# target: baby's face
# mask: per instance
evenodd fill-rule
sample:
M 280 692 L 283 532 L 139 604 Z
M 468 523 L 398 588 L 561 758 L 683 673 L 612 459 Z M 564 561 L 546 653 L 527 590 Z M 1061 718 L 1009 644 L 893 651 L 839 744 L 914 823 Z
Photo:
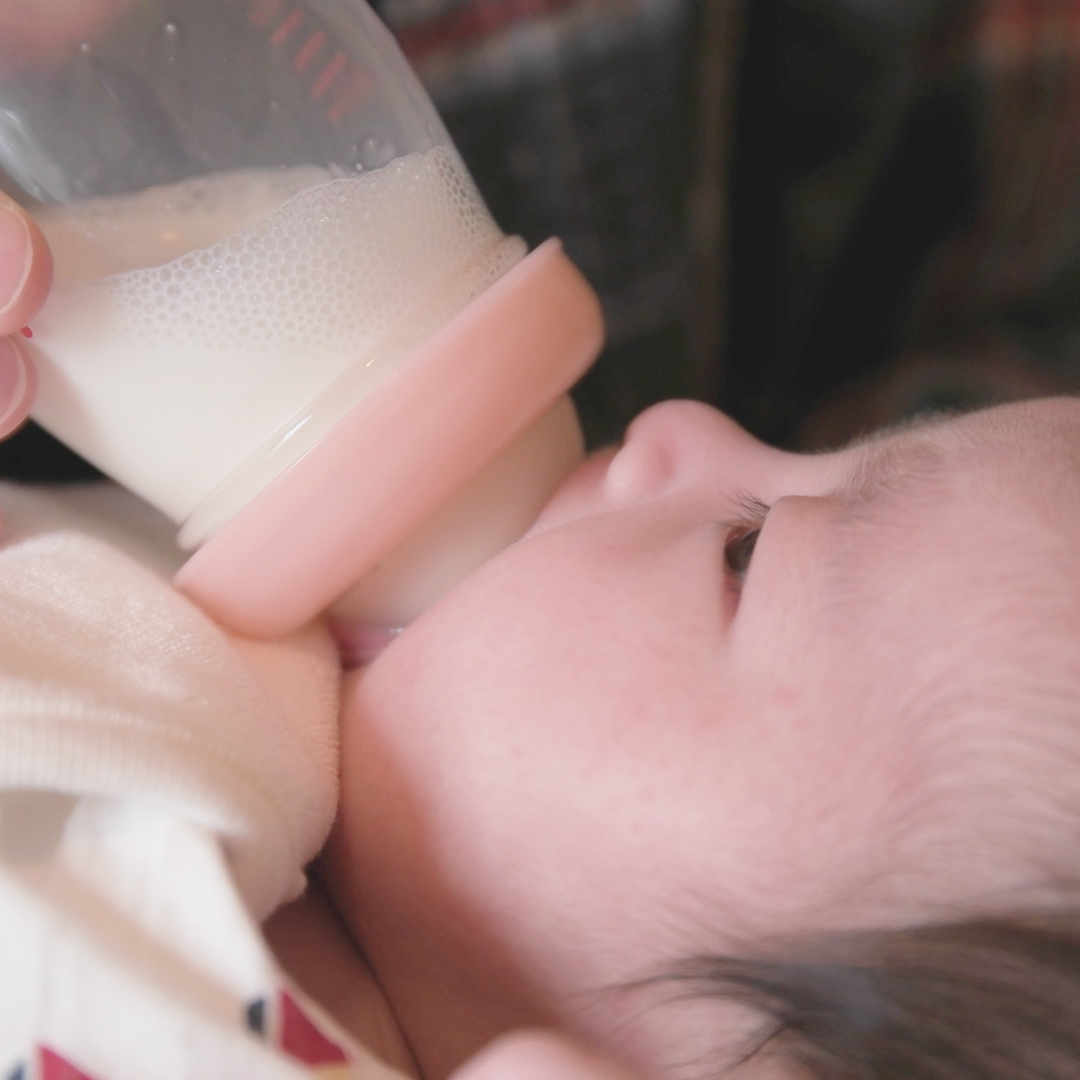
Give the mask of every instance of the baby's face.
M 1053 871 L 1069 815 L 1048 813 L 1051 803 L 1080 808 L 1080 726 L 1058 723 L 1055 702 L 1080 702 L 1080 402 L 1060 401 L 1018 406 L 910 429 L 834 454 L 804 458 L 763 447 L 714 410 L 683 402 L 656 407 L 638 418 L 618 453 L 598 455 L 565 485 L 527 538 L 500 556 L 414 625 L 348 688 L 344 733 L 342 814 L 329 865 L 340 900 L 378 969 L 445 972 L 446 987 L 471 987 L 494 1029 L 566 1012 L 606 1038 L 624 1016 L 585 994 L 654 972 L 686 955 L 735 949 L 747 938 L 797 929 L 906 921 L 1037 891 Z M 661 1056 L 646 1033 L 636 1054 Z M 617 1038 L 633 1042 L 636 1019 Z

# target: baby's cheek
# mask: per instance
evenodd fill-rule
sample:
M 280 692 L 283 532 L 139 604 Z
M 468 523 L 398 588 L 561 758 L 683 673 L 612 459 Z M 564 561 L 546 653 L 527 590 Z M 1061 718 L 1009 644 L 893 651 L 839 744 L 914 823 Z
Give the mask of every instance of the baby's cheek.
M 334 899 L 342 905 L 343 914 L 362 915 L 362 902 L 385 892 L 390 893 L 421 874 L 424 863 L 430 859 L 431 812 L 427 802 L 434 783 L 423 748 L 426 741 L 407 695 L 395 689 L 396 678 L 383 678 L 383 659 L 393 665 L 390 651 L 377 664 L 347 674 L 342 683 L 340 718 L 340 800 L 337 820 L 326 857 Z

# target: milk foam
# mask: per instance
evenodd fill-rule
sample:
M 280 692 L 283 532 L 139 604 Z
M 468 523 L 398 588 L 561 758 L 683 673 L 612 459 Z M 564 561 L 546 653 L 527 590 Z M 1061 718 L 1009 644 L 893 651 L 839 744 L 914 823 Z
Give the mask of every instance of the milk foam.
M 180 522 L 227 480 L 247 497 L 270 477 L 257 461 L 289 434 L 294 458 L 414 349 L 525 253 L 520 241 L 503 237 L 451 151 L 436 148 L 355 177 L 335 179 L 325 170 L 247 171 L 202 178 L 120 199 L 99 200 L 41 213 L 37 218 L 53 249 L 57 274 L 53 295 L 32 328 L 41 384 L 34 417 L 89 460 Z M 234 481 L 247 470 L 254 479 Z

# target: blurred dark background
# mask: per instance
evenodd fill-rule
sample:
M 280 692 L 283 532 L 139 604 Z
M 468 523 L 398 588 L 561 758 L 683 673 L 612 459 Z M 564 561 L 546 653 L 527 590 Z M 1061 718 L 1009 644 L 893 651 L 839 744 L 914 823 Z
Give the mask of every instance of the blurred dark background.
M 375 4 L 425 83 L 500 225 L 534 243 L 556 234 L 601 295 L 610 329 L 608 349 L 575 392 L 592 445 L 616 439 L 636 412 L 662 398 L 690 395 L 722 406 L 762 438 L 812 448 L 927 409 L 969 407 L 1009 398 L 1080 389 L 1080 5 L 1066 0 L 380 0 Z M 85 468 L 31 427 L 0 449 L 0 472 L 32 479 L 84 476 Z

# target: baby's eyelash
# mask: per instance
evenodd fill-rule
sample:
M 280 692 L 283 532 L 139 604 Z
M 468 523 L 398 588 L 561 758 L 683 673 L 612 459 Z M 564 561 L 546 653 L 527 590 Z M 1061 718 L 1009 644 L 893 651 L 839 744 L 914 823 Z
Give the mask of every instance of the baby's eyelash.
M 743 527 L 760 528 L 763 524 L 771 509 L 770 505 L 758 498 L 745 492 L 740 492 L 735 499 L 736 514 L 734 524 Z
M 743 494 L 736 499 L 736 512 L 738 516 L 726 523 L 726 539 L 724 545 L 725 574 L 736 589 L 741 589 L 747 574 L 760 531 L 768 514 L 770 507 L 757 498 Z

